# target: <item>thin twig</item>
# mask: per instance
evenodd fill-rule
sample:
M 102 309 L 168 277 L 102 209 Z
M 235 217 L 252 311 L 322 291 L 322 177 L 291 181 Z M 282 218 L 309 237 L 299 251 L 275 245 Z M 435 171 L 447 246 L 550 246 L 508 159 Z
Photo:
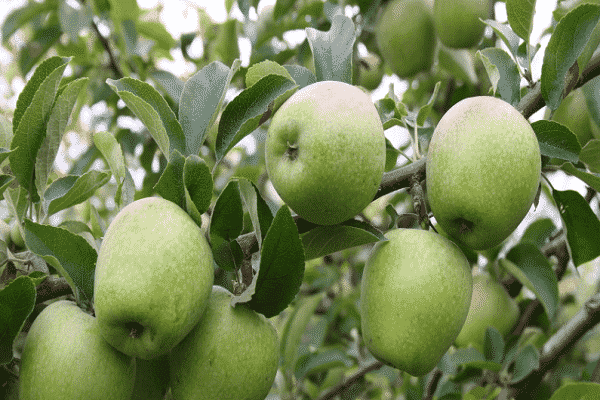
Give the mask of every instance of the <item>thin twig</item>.
M 339 384 L 328 391 L 322 396 L 317 399 L 319 400 L 328 400 L 332 399 L 339 394 L 349 387 L 368 373 L 380 368 L 384 365 L 381 361 L 377 361 L 361 369 L 355 373 Z

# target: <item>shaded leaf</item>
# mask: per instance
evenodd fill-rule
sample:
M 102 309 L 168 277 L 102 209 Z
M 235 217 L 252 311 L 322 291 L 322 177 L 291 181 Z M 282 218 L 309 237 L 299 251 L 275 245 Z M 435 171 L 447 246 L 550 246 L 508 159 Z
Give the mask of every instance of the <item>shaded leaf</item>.
M 550 400 L 591 400 L 600 398 L 600 384 L 593 382 L 567 382 L 554 392 Z
M 536 0 L 506 0 L 506 9 L 508 20 L 514 32 L 527 42 L 529 42 L 529 39 L 532 29 Z
M 179 151 L 175 150 L 171 155 L 168 163 L 155 186 L 154 189 L 161 197 L 174 203 L 184 209 L 185 193 L 183 174 L 185 162 L 185 159 Z
M 11 361 L 13 357 L 13 344 L 14 340 L 23 327 L 25 322 L 33 310 L 36 298 L 35 282 L 27 276 L 19 276 L 0 291 L 0 365 L 5 364 Z
M 201 225 L 201 215 L 208 210 L 212 199 L 213 189 L 213 180 L 209 169 L 203 159 L 195 155 L 189 155 L 184 162 L 183 175 L 186 203 L 186 209 L 199 226 Z
M 510 104 L 515 105 L 520 101 L 520 83 L 521 77 L 517 65 L 505 50 L 498 48 L 487 48 L 477 52 L 477 57 L 482 61 L 492 85 L 493 93 L 498 93 L 502 99 Z
M 92 170 L 73 180 L 73 176 L 69 176 L 67 179 L 63 178 L 57 180 L 50 186 L 44 195 L 45 200 L 50 200 L 47 212 L 51 215 L 82 202 L 93 196 L 96 190 L 106 184 L 110 179 L 110 174 L 94 170 Z M 67 181 L 74 183 L 70 187 L 61 185 Z M 60 186 L 60 190 L 56 189 Z M 65 188 L 68 191 L 64 192 Z
M 579 154 L 581 150 L 581 146 L 576 136 L 565 126 L 553 121 L 540 120 L 531 124 L 539 143 L 541 154 L 553 158 L 557 158 L 576 163 L 579 161 Z
M 561 169 L 569 174 L 574 176 L 578 178 L 587 184 L 596 191 L 600 191 L 600 178 L 596 175 L 589 173 L 584 170 L 576 168 L 573 164 L 569 163 L 564 163 L 561 167 Z

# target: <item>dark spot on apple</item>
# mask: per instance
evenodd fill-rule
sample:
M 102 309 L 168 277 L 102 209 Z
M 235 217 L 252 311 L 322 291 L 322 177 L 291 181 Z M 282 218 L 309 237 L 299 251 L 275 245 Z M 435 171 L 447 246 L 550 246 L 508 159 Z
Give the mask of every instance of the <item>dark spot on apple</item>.
M 459 218 L 454 221 L 459 225 L 459 233 L 463 234 L 464 233 L 471 233 L 473 230 L 473 222 L 467 220 L 463 218 Z
M 288 142 L 287 145 L 288 146 L 284 154 L 285 157 L 292 161 L 296 160 L 298 156 L 298 149 L 297 144 Z
M 126 326 L 130 333 L 129 332 L 129 337 L 136 339 L 140 338 L 141 337 L 144 330 L 144 327 L 140 324 L 136 322 L 130 322 L 126 324 Z

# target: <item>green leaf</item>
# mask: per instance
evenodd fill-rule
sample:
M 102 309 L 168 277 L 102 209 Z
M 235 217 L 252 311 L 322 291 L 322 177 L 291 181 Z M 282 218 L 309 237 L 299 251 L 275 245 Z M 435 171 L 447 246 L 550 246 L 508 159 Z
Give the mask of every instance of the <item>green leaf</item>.
M 474 85 L 479 81 L 475 70 L 474 59 L 470 49 L 453 49 L 440 46 L 438 54 L 438 61 L 441 67 L 447 71 L 458 80 Z
M 567 239 L 575 266 L 579 266 L 600 256 L 600 228 L 600 221 L 583 197 L 578 192 L 570 190 L 564 191 L 553 190 L 553 195 L 558 207 L 567 235 Z
M 93 196 L 96 190 L 106 184 L 111 178 L 109 173 L 92 170 L 76 178 L 73 182 L 73 176 L 58 179 L 52 183 L 44 195 L 45 200 L 49 201 L 47 213 L 51 215 L 82 202 Z M 64 185 L 66 179 L 73 183 L 72 186 Z M 66 193 L 63 192 L 67 189 Z
M 38 151 L 35 162 L 35 185 L 39 193 L 44 193 L 47 187 L 48 182 L 48 178 L 54 169 L 54 163 L 65 130 L 76 101 L 82 90 L 87 84 L 89 80 L 88 78 L 81 78 L 67 84 L 57 97 L 48 120 L 45 137 Z
M 71 42 L 76 42 L 79 36 L 79 32 L 83 29 L 88 28 L 92 20 L 92 14 L 91 10 L 87 4 L 79 4 L 79 8 L 74 8 L 66 1 L 62 1 L 59 5 L 58 12 L 61 30 L 67 34 Z
M 257 187 L 250 181 L 242 178 L 238 178 L 239 188 L 245 207 L 249 214 L 259 246 L 262 244 L 262 239 L 267 232 L 273 220 L 273 215 L 265 200 L 261 196 Z
M 242 202 L 239 191 L 238 182 L 235 180 L 231 180 L 222 192 L 216 201 L 211 219 L 210 230 L 209 229 L 214 258 L 216 263 L 222 268 L 228 270 L 236 269 L 240 265 L 242 256 L 240 247 L 235 239 L 240 235 L 243 229 L 243 213 Z
M 600 77 L 598 77 L 593 79 L 587 83 L 581 88 L 585 96 L 588 110 L 593 123 L 597 126 L 600 126 Z
M 137 4 L 136 0 L 108 0 L 110 4 L 110 9 L 111 15 L 113 19 L 119 21 L 128 19 L 133 21 L 137 20 L 140 12 L 139 8 Z
M 35 30 L 32 38 L 26 42 L 25 46 L 21 47 L 19 51 L 19 58 L 18 62 L 20 71 L 23 76 L 27 75 L 31 69 L 35 66 L 46 53 L 59 39 L 62 32 L 57 21 Z
M 295 306 L 291 314 L 287 320 L 281 338 L 281 347 L 282 369 L 286 371 L 292 370 L 296 364 L 298 353 L 298 349 L 301 339 L 305 332 L 307 326 L 317 307 L 323 298 L 323 293 L 318 293 L 310 296 L 301 298 Z
M 512 55 L 517 59 L 519 54 L 519 47 L 520 39 L 510 27 L 508 24 L 501 24 L 494 20 L 485 20 L 483 22 L 492 28 L 492 29 L 504 43 L 507 47 Z
M 582 162 L 589 168 L 589 170 L 595 173 L 600 173 L 600 139 L 592 139 L 583 147 L 580 153 L 579 157 Z M 599 190 L 597 187 L 596 189 L 598 192 Z
M 510 104 L 515 105 L 520 101 L 520 83 L 521 77 L 517 65 L 506 51 L 502 49 L 493 47 L 481 50 L 477 52 L 477 56 L 482 62 L 485 68 L 491 83 L 494 94 L 498 93 L 502 99 Z
M 297 89 L 294 81 L 279 75 L 269 75 L 262 78 L 251 87 L 244 90 L 227 105 L 222 114 L 219 124 L 215 151 L 218 162 L 226 155 L 226 153 L 247 135 L 256 129 L 262 122 L 263 115 L 267 112 L 270 104 L 289 91 Z
M 199 156 L 193 155 L 189 155 L 185 161 L 183 171 L 183 178 L 186 202 L 186 209 L 200 227 L 201 223 L 201 215 L 208 210 L 212 199 L 213 191 L 213 180 L 209 168 L 204 161 Z
M 550 400 L 592 400 L 600 398 L 600 384 L 592 382 L 567 382 L 554 392 Z
M 58 0 L 48 0 L 43 2 L 29 2 L 25 5 L 19 8 L 14 9 L 5 19 L 1 31 L 3 44 L 7 45 L 9 40 L 16 31 L 24 27 L 24 25 L 33 20 L 42 17 L 49 12 L 57 9 L 58 4 Z
M 4 174 L 0 174 L 0 198 L 2 198 L 5 190 L 7 189 L 10 184 L 14 179 L 15 178 L 11 175 Z
M 146 126 L 159 146 L 165 157 L 169 156 L 174 149 L 185 155 L 186 146 L 184 134 L 181 126 L 172 110 L 168 105 L 164 98 L 150 85 L 144 82 L 131 78 L 126 77 L 118 80 L 107 79 L 107 83 L 121 98 L 127 105 Z
M 557 229 L 551 218 L 542 218 L 536 220 L 529 225 L 523 234 L 520 243 L 528 243 L 532 244 L 537 247 L 542 247 L 546 243 L 549 238 L 551 234 L 555 232 Z
M 558 22 L 545 50 L 542 68 L 541 85 L 542 95 L 546 104 L 551 110 L 555 110 L 561 102 L 567 73 L 582 52 L 600 18 L 600 5 L 584 4 L 571 11 Z
M 262 78 L 269 75 L 280 75 L 289 79 L 289 80 L 293 80 L 293 78 L 290 74 L 286 68 L 275 62 L 270 60 L 266 60 L 261 62 L 260 62 L 253 65 L 249 68 L 245 76 L 245 81 L 246 87 L 251 87 Z
M 62 228 L 38 224 L 29 220 L 24 221 L 24 236 L 27 246 L 30 250 L 44 259 L 65 277 L 71 286 L 74 293 L 81 293 L 87 301 L 91 301 L 93 297 L 94 275 L 97 256 L 97 252 L 85 239 Z
M 112 134 L 103 131 L 94 133 L 93 138 L 94 144 L 102 154 L 103 157 L 110 169 L 118 184 L 120 185 L 123 181 L 125 179 L 126 171 L 124 155 L 120 145 Z
M 179 105 L 180 100 L 182 92 L 183 92 L 184 84 L 179 78 L 170 72 L 162 70 L 157 70 L 150 73 L 149 76 L 157 85 L 160 88 L 178 105 Z M 182 126 L 185 135 L 185 128 L 182 123 Z M 180 121 L 181 124 L 181 118 Z
M 297 362 L 295 373 L 297 379 L 302 380 L 304 377 L 328 371 L 333 368 L 340 367 L 351 367 L 353 364 L 349 355 L 339 348 L 321 348 L 313 353 L 308 353 L 302 356 Z
M 215 121 L 222 106 L 225 95 L 232 78 L 239 68 L 240 63 L 235 63 L 231 69 L 220 62 L 216 61 L 204 67 L 185 82 L 179 103 L 179 121 L 183 129 L 186 141 L 186 155 L 198 155 L 201 147 L 210 128 Z
M 316 76 L 308 68 L 298 65 L 285 65 L 283 66 L 292 77 L 300 89 L 309 85 L 317 82 Z
M 514 32 L 527 42 L 529 42 L 529 38 L 531 34 L 536 0 L 506 0 L 506 9 L 508 20 Z
M 539 143 L 541 154 L 553 158 L 557 158 L 575 163 L 579 162 L 579 154 L 581 150 L 581 146 L 576 136 L 565 126 L 553 121 L 540 120 L 531 124 Z
M 520 243 L 511 249 L 506 256 L 506 259 L 499 259 L 502 266 L 520 282 L 534 293 L 543 306 L 549 318 L 552 319 L 555 315 L 558 308 L 559 300 L 559 296 L 557 279 L 552 267 L 547 259 L 535 245 L 528 243 Z
M 260 255 L 260 267 L 254 281 L 255 285 L 251 300 L 247 303 L 250 308 L 264 315 L 268 318 L 275 316 L 285 309 L 298 293 L 304 274 L 304 252 L 298 231 L 288 207 L 284 205 L 278 211 L 264 239 Z
M 435 85 L 433 93 L 430 98 L 427 104 L 422 107 L 418 109 L 417 115 L 416 122 L 418 126 L 423 126 L 429 116 L 434 105 L 435 100 L 436 100 L 441 82 L 439 80 Z
M 576 168 L 573 164 L 569 163 L 565 163 L 560 167 L 563 171 L 578 178 L 587 184 L 595 190 L 600 192 L 600 177 L 589 173 L 584 170 Z
M 164 170 L 154 188 L 157 193 L 165 199 L 170 201 L 185 209 L 185 190 L 183 178 L 185 159 L 176 149 L 171 155 L 167 165 Z
M 531 344 L 529 344 L 522 349 L 520 353 L 519 352 L 514 360 L 514 363 L 511 367 L 512 373 L 511 383 L 516 383 L 521 381 L 527 377 L 530 373 L 538 369 L 539 369 L 539 359 L 540 357 L 539 352 L 536 347 Z
M 46 134 L 46 126 L 58 89 L 62 75 L 67 64 L 63 63 L 50 72 L 36 91 L 31 102 L 25 111 L 21 122 L 16 129 L 11 145 L 11 149 L 16 150 L 9 156 L 12 170 L 21 186 L 28 190 L 35 202 L 38 198 L 38 194 L 34 184 L 34 167 L 38 151 L 43 141 Z
M 355 220 L 350 220 L 338 225 L 319 226 L 301 235 L 302 242 L 305 250 L 305 260 L 308 260 L 320 257 L 342 250 L 370 243 L 374 243 L 382 240 L 386 240 L 383 234 L 375 229 L 370 224 Z
M 33 310 L 36 298 L 36 291 L 34 282 L 27 276 L 19 276 L 0 291 L 0 364 L 6 364 L 12 360 L 13 356 L 13 343 L 16 337 L 23 327 L 25 322 Z
M 486 330 L 484 341 L 484 355 L 486 360 L 501 364 L 504 357 L 505 343 L 501 333 L 493 326 L 489 326 Z
M 355 26 L 351 19 L 341 14 L 337 14 L 332 18 L 331 29 L 327 32 L 323 32 L 313 28 L 307 28 L 305 29 L 310 48 L 313 54 L 316 76 L 318 81 L 339 81 L 352 84 L 352 57 L 355 39 Z
M 136 29 L 139 35 L 140 35 L 154 41 L 158 46 L 163 49 L 168 51 L 176 45 L 176 41 L 167 30 L 165 26 L 161 23 L 157 21 L 148 21 L 136 20 Z

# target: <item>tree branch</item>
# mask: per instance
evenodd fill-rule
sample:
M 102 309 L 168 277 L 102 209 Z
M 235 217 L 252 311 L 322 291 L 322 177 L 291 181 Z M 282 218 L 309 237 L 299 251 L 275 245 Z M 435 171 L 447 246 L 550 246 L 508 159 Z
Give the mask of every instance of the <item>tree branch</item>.
M 360 379 L 365 375 L 370 372 L 380 368 L 384 365 L 381 361 L 376 361 L 371 364 L 364 367 L 349 377 L 344 381 L 334 387 L 328 391 L 322 396 L 317 399 L 319 400 L 328 400 L 332 399 Z
M 73 293 L 70 286 L 67 282 L 65 278 L 49 275 L 37 288 L 36 304 L 42 303 L 48 300 L 54 299 L 63 296 L 68 295 Z

